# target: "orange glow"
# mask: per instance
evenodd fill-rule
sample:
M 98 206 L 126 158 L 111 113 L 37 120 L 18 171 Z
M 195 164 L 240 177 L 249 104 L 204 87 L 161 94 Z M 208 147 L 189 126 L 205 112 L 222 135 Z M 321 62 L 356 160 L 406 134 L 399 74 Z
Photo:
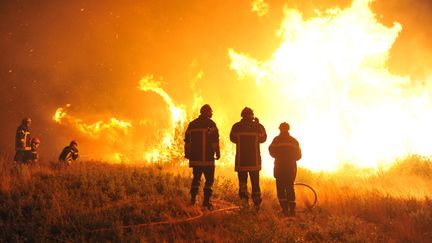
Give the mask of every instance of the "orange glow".
M 394 75 L 387 70 L 386 63 L 390 50 L 403 27 L 398 23 L 394 23 L 392 27 L 387 27 L 379 23 L 376 17 L 369 7 L 371 0 L 354 0 L 350 8 L 344 9 L 335 8 L 322 12 L 316 12 L 316 17 L 305 20 L 299 11 L 285 8 L 285 17 L 278 32 L 281 43 L 268 60 L 259 60 L 230 48 L 231 69 L 235 70 L 240 78 L 253 78 L 263 93 L 272 94 L 271 101 L 263 105 L 266 114 L 262 118 L 274 127 L 283 120 L 292 123 L 292 134 L 299 139 L 303 152 L 303 158 L 299 164 L 310 169 L 332 171 L 349 162 L 359 167 L 376 168 L 394 162 L 395 158 L 411 153 L 427 155 L 432 151 L 430 143 L 432 115 L 430 111 L 432 105 L 428 88 L 415 84 L 410 78 Z M 267 164 L 266 171 L 271 171 L 271 164 Z M 276 135 L 274 130 L 270 137 Z
M 99 138 L 101 134 L 109 134 L 110 138 L 114 139 L 120 134 L 127 134 L 129 129 L 131 128 L 131 123 L 127 121 L 123 121 L 115 118 L 110 118 L 109 122 L 98 121 L 92 124 L 88 124 L 79 119 L 67 114 L 65 109 L 72 105 L 68 104 L 64 107 L 61 107 L 57 109 L 53 117 L 54 121 L 60 124 L 65 124 L 70 125 L 74 127 L 79 131 L 91 137 Z
M 269 5 L 263 0 L 254 0 L 252 3 L 252 12 L 254 12 L 260 17 L 264 16 L 268 13 L 269 7 Z
M 171 98 L 160 86 L 161 86 L 160 82 L 156 81 L 152 76 L 148 76 L 140 80 L 139 87 L 139 88 L 144 91 L 151 91 L 161 96 L 168 106 L 171 114 L 170 118 L 171 118 L 172 129 L 175 129 L 176 126 L 180 125 L 180 126 L 184 124 L 185 120 L 185 116 L 186 116 L 184 108 L 175 105 Z M 169 143 L 169 139 L 163 139 L 166 140 L 164 141 Z
M 159 130 L 154 132 L 160 134 L 159 141 L 153 144 L 145 144 L 138 142 L 132 142 L 135 138 L 129 135 L 129 130 L 134 129 L 134 132 L 136 133 L 136 128 L 145 124 L 145 120 L 139 120 L 134 123 L 130 121 L 123 121 L 113 117 L 109 118 L 109 122 L 100 121 L 90 124 L 83 122 L 82 119 L 76 118 L 66 113 L 66 108 L 71 107 L 70 103 L 64 107 L 58 108 L 53 116 L 53 120 L 59 124 L 72 127 L 81 134 L 96 139 L 109 138 L 109 140 L 101 143 L 110 149 L 110 151 L 104 151 L 103 154 L 92 154 L 93 157 L 115 162 L 131 162 L 131 159 L 138 160 L 137 162 L 144 160 L 150 162 L 164 161 L 170 158 L 174 153 L 172 149 L 175 142 L 176 129 L 181 129 L 185 121 L 185 110 L 180 106 L 176 105 L 168 94 L 162 89 L 159 81 L 154 80 L 152 76 L 148 76 L 139 81 L 139 89 L 143 91 L 151 91 L 161 96 L 168 106 L 170 113 L 171 122 L 169 128 Z M 136 136 L 143 136 L 140 134 L 134 134 Z M 174 154 L 177 156 L 183 156 L 180 154 Z
M 53 120 L 58 123 L 61 124 L 63 118 L 67 115 L 65 111 L 65 108 L 61 107 L 57 109 L 53 117 Z M 68 104 L 64 107 L 70 107 L 70 104 Z
M 154 50 L 167 64 L 155 72 L 173 76 L 189 62 L 188 85 L 175 80 L 165 87 L 165 83 L 150 74 L 139 80 L 137 90 L 157 94 L 167 109 L 166 124 L 143 115 L 128 114 L 126 121 L 109 116 L 102 121 L 87 123 L 91 116 L 75 118 L 66 110 L 70 105 L 58 108 L 53 117 L 54 121 L 64 126 L 70 127 L 84 136 L 101 141 L 108 146 L 103 158 L 112 161 L 132 162 L 136 161 L 157 162 L 182 158 L 184 127 L 194 117 L 202 104 L 209 103 L 215 110 L 214 118 L 220 130 L 222 157 L 218 164 L 233 166 L 234 160 L 234 147 L 228 138 L 230 127 L 240 119 L 239 114 L 244 105 L 252 107 L 267 130 L 269 140 L 261 147 L 264 174 L 272 175 L 273 161 L 267 151 L 268 146 L 277 133 L 279 124 L 285 121 L 291 124 L 291 134 L 298 139 L 304 156 L 298 165 L 316 171 L 334 171 L 348 163 L 361 168 L 382 168 L 394 162 L 396 158 L 410 154 L 430 155 L 432 150 L 430 125 L 432 121 L 430 87 L 426 85 L 432 80 L 415 80 L 407 76 L 399 76 L 390 72 L 387 64 L 392 49 L 402 30 L 402 25 L 395 22 L 390 27 L 383 25 L 370 8 L 371 0 L 354 0 L 349 8 L 333 8 L 316 12 L 312 18 L 306 18 L 299 10 L 285 8 L 280 28 L 275 31 L 280 42 L 268 55 L 263 55 L 267 48 L 259 48 L 258 54 L 269 58 L 260 60 L 242 49 L 241 42 L 247 51 L 257 47 L 244 42 L 247 34 L 232 35 L 241 39 L 235 43 L 231 37 L 213 41 L 213 28 L 225 34 L 225 28 L 218 29 L 221 22 L 213 20 L 212 25 L 195 21 L 193 14 L 183 20 L 188 23 L 171 32 L 162 28 L 154 28 L 167 40 L 174 35 L 191 36 L 175 43 L 194 54 L 184 57 L 186 52 L 176 52 L 171 55 L 171 42 Z M 260 23 L 272 17 L 270 10 L 274 9 L 270 1 L 254 0 L 247 4 L 249 16 L 259 20 L 252 24 Z M 199 55 L 212 47 L 216 41 L 226 59 L 209 61 Z M 130 89 L 116 94 L 134 103 L 133 112 L 141 104 L 136 97 L 125 97 L 123 93 L 130 94 Z M 191 39 L 201 41 L 201 36 L 207 36 L 209 44 L 200 46 Z M 124 91 L 124 87 L 113 81 L 115 91 Z M 178 59 L 184 61 L 178 66 L 170 68 Z M 130 37 L 140 37 L 140 33 L 132 33 Z M 236 2 L 232 7 L 245 6 Z M 272 46 L 267 43 L 260 43 L 264 47 Z M 190 102 L 186 107 L 179 102 Z M 244 29 L 241 20 L 238 29 Z M 233 77 L 242 80 L 233 83 Z M 189 73 L 198 73 L 193 78 Z M 225 63 L 228 55 L 230 63 Z M 254 85 L 247 85 L 251 80 Z M 266 41 L 272 38 L 261 38 Z M 137 73 L 143 71 L 136 68 Z

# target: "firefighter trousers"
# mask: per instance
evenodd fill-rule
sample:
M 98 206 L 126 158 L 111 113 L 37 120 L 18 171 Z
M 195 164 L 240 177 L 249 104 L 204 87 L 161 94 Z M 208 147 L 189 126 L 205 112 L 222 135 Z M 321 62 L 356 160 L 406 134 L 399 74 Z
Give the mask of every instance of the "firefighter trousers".
M 282 175 L 278 175 L 276 178 L 276 183 L 277 195 L 280 203 L 282 207 L 283 208 L 289 205 L 291 207 L 295 207 L 295 198 L 294 183 L 296 176 L 296 172 L 297 172 L 296 168 L 295 168 Z
M 25 163 L 26 155 L 29 152 L 26 150 L 16 150 L 15 156 L 14 157 L 14 161 L 18 163 Z
M 204 193 L 204 198 L 208 200 L 211 196 L 213 191 L 212 192 L 212 187 L 214 183 L 215 166 L 203 166 L 201 167 L 193 167 L 193 176 L 191 188 L 190 192 L 192 197 L 194 198 L 198 193 L 201 177 L 203 173 L 205 178 Z
M 248 199 L 248 195 L 247 184 L 248 174 L 249 174 L 251 182 L 252 188 L 252 198 L 254 202 L 255 205 L 260 205 L 262 200 L 261 197 L 261 192 L 259 182 L 259 171 L 238 171 L 239 189 L 239 195 L 241 199 L 249 200 Z

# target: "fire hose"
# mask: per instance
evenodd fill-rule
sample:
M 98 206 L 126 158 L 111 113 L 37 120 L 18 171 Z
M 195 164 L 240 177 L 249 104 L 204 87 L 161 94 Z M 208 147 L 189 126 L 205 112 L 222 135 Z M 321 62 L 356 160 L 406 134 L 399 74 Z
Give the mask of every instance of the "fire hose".
M 126 225 L 114 226 L 103 228 L 98 228 L 89 231 L 91 232 L 102 232 L 109 231 L 117 229 L 123 229 L 140 228 L 152 226 L 167 225 L 172 225 L 189 222 L 197 220 L 205 216 L 221 212 L 228 211 L 238 210 L 242 207 L 238 206 L 229 206 L 224 208 L 212 210 L 205 213 L 200 210 L 198 215 L 182 219 L 173 219 L 164 221 L 152 222 L 138 224 Z M 314 189 L 310 186 L 304 183 L 294 183 L 294 187 L 305 189 L 311 192 L 314 198 L 312 203 L 306 208 L 301 210 L 296 210 L 299 212 L 305 212 L 309 211 L 314 208 L 317 202 L 317 195 Z
M 215 210 L 209 211 L 206 213 L 200 211 L 198 215 L 191 217 L 183 219 L 166 220 L 166 221 L 153 222 L 138 224 L 128 225 L 124 225 L 116 227 L 112 227 L 102 228 L 91 230 L 91 232 L 101 232 L 113 230 L 118 229 L 142 228 L 145 227 L 151 226 L 166 225 L 171 225 L 188 222 L 196 220 L 204 216 L 214 214 L 219 212 L 236 210 L 240 208 L 239 206 L 232 206 L 228 207 Z
M 311 204 L 308 204 L 305 208 L 301 210 L 296 210 L 299 212 L 304 212 L 309 211 L 316 206 L 317 200 L 317 194 L 315 190 L 310 186 L 304 183 L 294 183 L 295 188 L 298 188 L 294 190 L 300 189 L 306 190 L 310 193 L 311 193 L 313 198 L 312 202 L 313 203 L 307 202 Z

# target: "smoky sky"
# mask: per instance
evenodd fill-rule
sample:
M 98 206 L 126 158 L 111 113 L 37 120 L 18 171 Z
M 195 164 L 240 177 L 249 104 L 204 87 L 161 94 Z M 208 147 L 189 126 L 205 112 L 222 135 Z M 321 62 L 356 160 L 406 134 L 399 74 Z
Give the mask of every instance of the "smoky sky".
M 51 118 L 56 108 L 68 103 L 72 104 L 71 112 L 79 117 L 84 116 L 92 121 L 114 116 L 120 119 L 128 119 L 132 117 L 144 117 L 163 125 L 168 115 L 164 101 L 154 94 L 137 90 L 139 80 L 148 73 L 163 80 L 162 86 L 177 103 L 190 107 L 193 102 L 193 93 L 199 91 L 205 99 L 205 103 L 217 103 L 242 107 L 252 98 L 241 92 L 246 82 L 238 81 L 236 75 L 229 67 L 228 49 L 232 48 L 260 59 L 268 58 L 280 43 L 275 34 L 282 20 L 284 6 L 300 9 L 306 18 L 313 17 L 314 9 L 349 6 L 352 1 L 266 1 L 270 6 L 269 13 L 261 18 L 251 11 L 252 1 L 161 0 L 157 1 L 18 1 L 6 0 L 0 2 L 0 110 L 2 114 L 0 129 L 0 152 L 13 154 L 14 133 L 22 118 L 30 116 L 33 120 L 32 134 L 42 139 L 42 153 L 46 156 L 52 156 L 71 139 L 76 137 L 72 131 L 54 123 Z M 372 8 L 383 24 L 390 26 L 395 22 L 400 22 L 404 28 L 392 49 L 388 65 L 392 72 L 421 79 L 428 75 L 432 61 L 432 30 L 430 26 L 432 3 L 428 0 L 411 1 L 389 0 L 378 0 L 372 3 Z M 201 70 L 205 75 L 198 81 L 194 91 L 189 84 Z M 233 121 L 238 118 L 238 114 L 227 114 Z M 219 106 L 214 115 L 224 112 Z

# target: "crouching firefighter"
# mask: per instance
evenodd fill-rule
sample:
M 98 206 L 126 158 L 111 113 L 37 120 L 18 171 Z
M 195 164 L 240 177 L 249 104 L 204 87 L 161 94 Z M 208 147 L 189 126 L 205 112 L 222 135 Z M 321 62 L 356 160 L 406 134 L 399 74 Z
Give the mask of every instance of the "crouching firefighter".
M 185 135 L 185 156 L 189 161 L 189 167 L 193 167 L 193 177 L 190 191 L 191 197 L 191 204 L 194 205 L 196 201 L 196 197 L 198 193 L 202 174 L 204 174 L 205 179 L 204 194 L 204 200 L 202 206 L 210 210 L 213 208 L 210 199 L 212 195 L 212 187 L 214 182 L 215 164 L 215 160 L 220 159 L 219 136 L 218 129 L 215 122 L 211 119 L 213 112 L 211 106 L 207 104 L 201 107 L 199 117 L 189 123 Z
M 36 165 L 39 159 L 38 149 L 40 145 L 40 139 L 38 138 L 34 138 L 32 139 L 31 140 L 31 145 L 30 143 L 31 150 L 27 151 L 25 157 L 25 163 L 32 165 Z
M 262 201 L 261 196 L 261 192 L 259 182 L 259 174 L 261 166 L 260 143 L 264 143 L 267 137 L 266 132 L 264 127 L 254 115 L 253 110 L 246 106 L 241 113 L 242 120 L 233 125 L 230 134 L 230 140 L 236 144 L 235 171 L 238 171 L 239 189 L 239 197 L 243 200 L 244 204 L 248 205 L 248 193 L 247 186 L 248 174 L 249 174 L 252 186 L 252 198 L 256 209 L 259 210 Z
M 274 176 L 276 180 L 276 186 L 278 199 L 284 215 L 289 216 L 295 216 L 295 209 L 296 205 L 295 198 L 294 183 L 297 171 L 297 162 L 302 156 L 299 142 L 289 134 L 290 127 L 288 123 L 285 122 L 280 124 L 279 128 L 281 133 L 277 136 L 276 136 L 269 147 L 270 155 L 275 158 L 274 167 Z
M 78 143 L 74 140 L 72 141 L 71 141 L 69 146 L 67 146 L 64 148 L 59 156 L 59 160 L 61 168 L 62 167 L 66 167 L 72 164 L 72 162 L 77 160 L 79 155 L 78 154 Z

